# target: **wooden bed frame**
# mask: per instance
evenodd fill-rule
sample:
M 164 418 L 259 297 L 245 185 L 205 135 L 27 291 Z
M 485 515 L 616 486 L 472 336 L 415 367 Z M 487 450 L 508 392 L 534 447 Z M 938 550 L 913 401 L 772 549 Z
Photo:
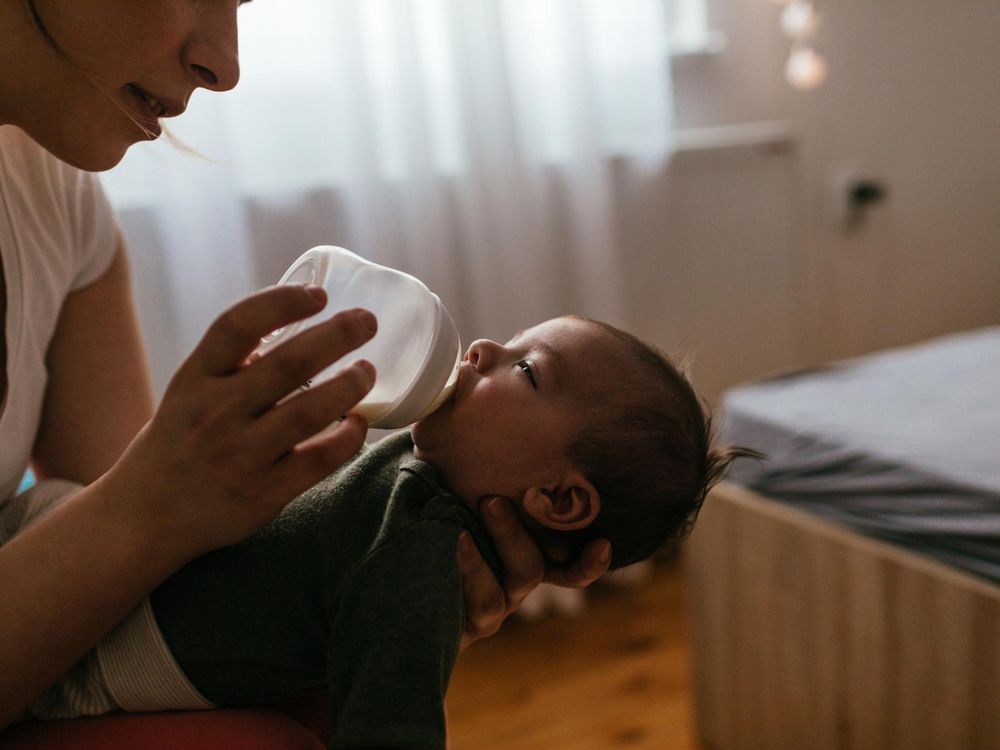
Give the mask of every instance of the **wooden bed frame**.
M 724 481 L 708 497 L 684 554 L 693 650 L 696 721 L 702 740 L 713 750 L 997 750 L 1000 746 L 1000 587 L 904 549 L 873 539 Z

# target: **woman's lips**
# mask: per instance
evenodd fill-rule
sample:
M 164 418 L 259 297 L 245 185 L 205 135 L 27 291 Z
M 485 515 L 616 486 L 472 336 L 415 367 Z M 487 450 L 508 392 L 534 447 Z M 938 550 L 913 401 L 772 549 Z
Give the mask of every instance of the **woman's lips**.
M 129 92 L 133 108 L 138 117 L 139 123 L 154 139 L 159 137 L 162 133 L 162 128 L 159 123 L 159 118 L 160 114 L 147 99 L 142 90 L 135 86 L 129 84 L 126 88 Z

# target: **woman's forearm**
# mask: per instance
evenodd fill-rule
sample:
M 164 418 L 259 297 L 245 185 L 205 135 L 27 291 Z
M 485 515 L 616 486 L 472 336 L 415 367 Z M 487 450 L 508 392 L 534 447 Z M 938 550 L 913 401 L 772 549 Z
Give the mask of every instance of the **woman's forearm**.
M 363 419 L 353 414 L 320 439 L 316 435 L 360 401 L 374 385 L 372 365 L 357 361 L 320 386 L 279 406 L 279 399 L 296 390 L 300 384 L 370 339 L 377 329 L 373 315 L 361 310 L 343 311 L 252 364 L 246 358 L 266 333 L 316 313 L 327 301 L 322 290 L 287 285 L 258 292 L 233 306 L 219 317 L 175 375 L 154 418 L 140 430 L 110 471 L 0 549 L 0 726 L 10 722 L 172 572 L 197 555 L 243 540 L 265 526 L 295 497 L 335 470 L 361 448 L 367 427 Z
M 150 519 L 130 518 L 134 504 L 119 495 L 126 489 L 105 476 L 76 495 L 0 548 L 0 589 L 3 609 L 0 625 L 0 727 L 10 723 L 122 619 L 148 593 L 186 561 L 180 545 L 156 536 L 156 524 Z

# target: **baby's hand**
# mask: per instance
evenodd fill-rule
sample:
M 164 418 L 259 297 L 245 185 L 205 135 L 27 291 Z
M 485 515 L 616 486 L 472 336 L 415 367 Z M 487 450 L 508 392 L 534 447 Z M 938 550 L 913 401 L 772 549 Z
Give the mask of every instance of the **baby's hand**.
M 578 558 L 563 566 L 546 568 L 543 553 L 507 501 L 501 498 L 490 498 L 483 501 L 481 507 L 487 528 L 496 545 L 505 570 L 504 582 L 502 586 L 482 557 L 468 532 L 462 532 L 459 541 L 459 566 L 462 579 L 467 617 L 461 644 L 462 651 L 477 640 L 491 635 L 499 629 L 506 617 L 518 609 L 527 595 L 543 581 L 565 587 L 580 588 L 589 585 L 607 571 L 611 557 L 610 543 L 603 539 L 593 540 L 587 544 Z

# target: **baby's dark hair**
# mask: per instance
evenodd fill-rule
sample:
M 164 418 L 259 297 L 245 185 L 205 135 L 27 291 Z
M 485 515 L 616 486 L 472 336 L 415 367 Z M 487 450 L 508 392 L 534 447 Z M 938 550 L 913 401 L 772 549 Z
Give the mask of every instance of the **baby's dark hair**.
M 678 544 L 691 529 L 707 493 L 736 457 L 760 457 L 756 452 L 742 447 L 713 447 L 711 419 L 688 380 L 666 355 L 634 336 L 605 323 L 576 316 L 570 316 L 598 326 L 623 344 L 633 368 L 619 380 L 615 392 L 603 393 L 584 430 L 568 447 L 567 456 L 597 489 L 602 504 L 599 515 L 587 528 L 560 534 L 562 540 L 578 548 L 593 538 L 607 538 L 612 544 L 611 568 L 618 568 L 648 558 L 660 549 Z

